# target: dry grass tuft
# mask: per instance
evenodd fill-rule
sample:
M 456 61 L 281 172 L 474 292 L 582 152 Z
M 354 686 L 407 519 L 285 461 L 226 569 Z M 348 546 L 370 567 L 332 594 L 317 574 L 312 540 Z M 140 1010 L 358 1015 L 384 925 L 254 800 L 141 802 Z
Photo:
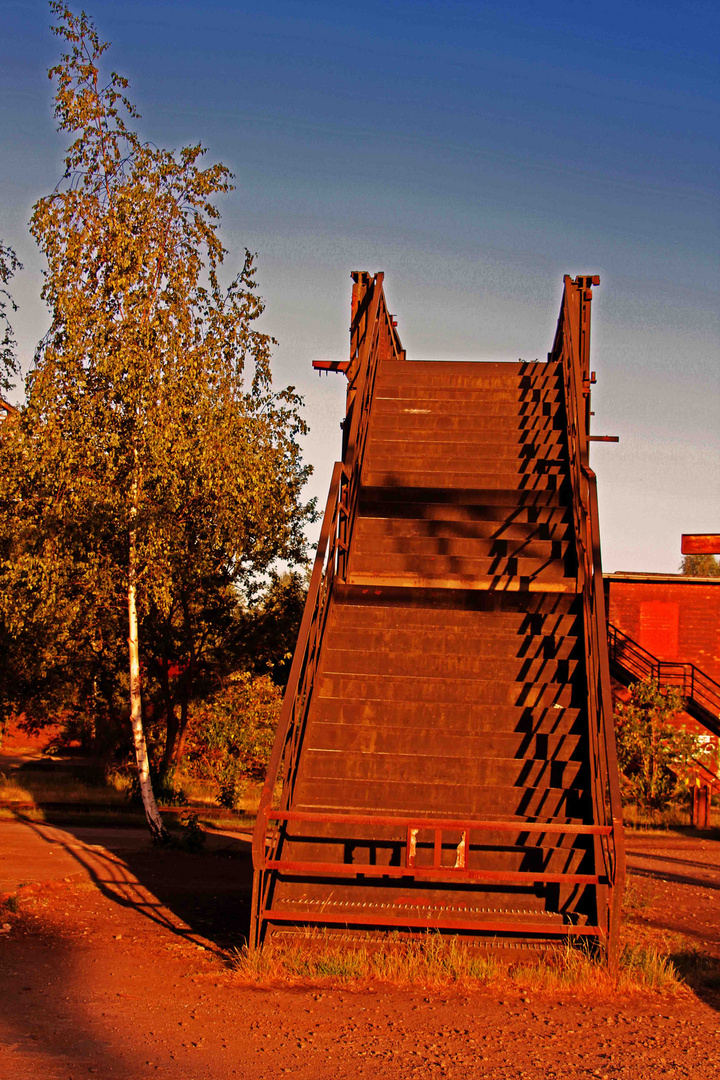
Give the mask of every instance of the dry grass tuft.
M 661 833 L 671 831 L 687 832 L 691 827 L 692 816 L 690 806 L 671 804 L 664 809 L 656 810 L 638 807 L 635 803 L 628 803 L 623 806 L 624 827 L 642 832 L 657 832 Z M 710 828 L 720 828 L 720 808 L 712 806 L 710 812 Z
M 337 984 L 358 987 L 377 982 L 403 988 L 420 987 L 438 990 L 495 987 L 527 992 L 568 990 L 613 993 L 615 987 L 606 970 L 602 957 L 586 948 L 579 947 L 568 941 L 533 959 L 511 962 L 482 952 L 457 939 L 431 933 L 419 940 L 390 935 L 382 942 L 369 944 L 339 941 L 321 931 L 309 931 L 297 940 L 270 940 L 255 952 L 246 948 L 236 951 L 232 966 L 243 981 L 257 985 L 281 982 L 287 984 Z M 625 992 L 648 990 L 668 992 L 681 989 L 682 980 L 673 961 L 651 943 L 626 943 L 622 951 L 620 975 L 617 988 Z

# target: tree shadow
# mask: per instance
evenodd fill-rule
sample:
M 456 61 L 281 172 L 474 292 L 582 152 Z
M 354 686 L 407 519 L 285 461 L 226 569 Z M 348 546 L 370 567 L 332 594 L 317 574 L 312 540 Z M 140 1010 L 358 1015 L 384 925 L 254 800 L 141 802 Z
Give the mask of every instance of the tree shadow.
M 153 847 L 148 836 L 143 843 L 144 830 L 112 829 L 90 830 L 85 826 L 57 822 L 55 827 L 75 838 L 77 844 L 66 840 L 56 834 L 54 838 L 103 895 L 121 907 L 131 908 L 182 939 L 202 945 L 220 958 L 248 941 L 252 884 L 251 842 L 244 838 L 207 834 L 207 848 L 195 854 L 172 847 L 164 848 Z M 15 817 L 42 838 L 46 838 L 41 825 L 18 812 Z M 97 834 L 103 834 L 112 851 L 99 843 Z

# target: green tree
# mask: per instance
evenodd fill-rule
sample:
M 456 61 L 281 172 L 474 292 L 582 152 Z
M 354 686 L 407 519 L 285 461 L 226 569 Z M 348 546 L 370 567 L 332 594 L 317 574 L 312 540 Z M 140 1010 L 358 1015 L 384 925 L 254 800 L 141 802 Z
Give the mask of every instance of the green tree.
M 10 422 L 17 410 L 2 396 L 12 388 L 14 378 L 18 372 L 16 345 L 10 314 L 16 311 L 17 307 L 9 290 L 5 288 L 21 265 L 13 249 L 0 240 L 0 422 L 3 426 L 0 436 L 0 451 L 10 429 Z M 6 723 L 7 703 L 13 685 L 14 653 L 15 644 L 9 635 L 0 608 L 0 741 L 1 745 Z M 5 517 L 0 512 L 0 566 L 7 556 L 12 537 L 5 527 Z M 0 485 L 0 504 L 6 497 L 5 485 Z
M 238 672 L 231 675 L 214 694 L 194 709 L 188 739 L 187 765 L 194 776 L 210 781 L 216 786 L 221 803 L 231 808 L 236 808 L 247 781 L 263 781 L 279 718 L 282 701 L 281 692 L 268 675 L 255 676 L 248 672 Z
M 680 567 L 680 571 L 683 575 L 693 577 L 716 577 L 720 576 L 720 563 L 714 555 L 710 554 L 684 555 Z
M 181 764 L 193 701 L 215 695 L 220 685 L 239 672 L 251 671 L 258 675 L 268 674 L 281 689 L 286 683 L 305 602 L 306 586 L 304 574 L 288 571 L 281 573 L 271 572 L 266 583 L 247 600 L 227 577 L 201 582 L 192 595 L 181 589 L 166 612 L 152 610 L 143 624 L 147 670 L 154 693 L 154 713 L 163 720 L 166 735 L 159 771 L 164 776 Z
M 270 366 L 271 339 L 253 326 L 264 308 L 255 288 L 253 259 L 247 251 L 241 272 L 223 289 L 218 276 L 225 253 L 218 235 L 217 196 L 231 190 L 231 173 L 221 164 L 203 168 L 200 144 L 173 153 L 142 141 L 129 125 L 139 116 L 125 94 L 128 81 L 114 73 L 103 83 L 99 68 L 107 48 L 89 18 L 56 1 L 50 5 L 60 24 L 53 29 L 70 47 L 49 75 L 56 80 L 55 111 L 59 129 L 71 135 L 63 183 L 35 206 L 30 228 L 48 262 L 43 293 L 53 317 L 28 383 L 28 399 L 11 453 L 18 478 L 14 508 L 17 540 L 9 566 L 8 592 L 24 594 L 13 628 L 21 633 L 23 617 L 62 627 L 68 644 L 81 632 L 98 655 L 119 640 L 119 616 L 124 606 L 128 640 L 130 717 L 139 781 L 151 834 L 159 841 L 165 836 L 153 795 L 142 708 L 141 629 L 149 620 L 175 620 L 188 644 L 181 665 L 189 699 L 208 594 L 249 582 L 280 557 L 292 563 L 304 558 L 303 527 L 313 509 L 300 501 L 308 470 L 302 466 L 296 437 L 305 430 L 294 389 L 272 392 Z
M 621 784 L 625 798 L 647 808 L 661 809 L 685 791 L 693 771 L 693 763 L 702 750 L 698 737 L 674 726 L 670 721 L 684 708 L 684 701 L 678 690 L 672 687 L 661 688 L 657 680 L 646 679 L 631 685 L 629 701 L 616 703 L 615 725 L 618 759 L 621 772 Z
M 269 674 L 276 685 L 283 689 L 286 685 L 304 610 L 307 591 L 307 577 L 297 572 L 286 572 L 282 574 L 271 573 L 267 586 L 255 603 L 241 610 L 236 626 L 235 646 L 241 667 L 251 669 L 257 674 Z

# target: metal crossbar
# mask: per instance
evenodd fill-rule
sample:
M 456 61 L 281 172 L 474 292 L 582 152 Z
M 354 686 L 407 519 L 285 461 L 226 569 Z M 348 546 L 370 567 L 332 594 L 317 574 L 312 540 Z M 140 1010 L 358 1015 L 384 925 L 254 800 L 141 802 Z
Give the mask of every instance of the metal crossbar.
M 352 826 L 393 827 L 400 833 L 400 839 L 375 838 L 373 842 L 387 844 L 398 843 L 406 848 L 403 866 L 352 862 L 341 863 L 310 860 L 288 860 L 265 857 L 263 868 L 289 874 L 319 876 L 413 877 L 418 879 L 483 881 L 512 884 L 543 883 L 560 883 L 589 885 L 608 884 L 608 879 L 601 875 L 529 870 L 511 871 L 470 868 L 467 860 L 471 847 L 470 838 L 471 832 L 502 832 L 544 836 L 555 834 L 606 836 L 612 835 L 612 826 L 561 823 L 557 822 L 437 820 L 375 815 L 330 814 L 295 811 L 267 810 L 267 819 L 300 824 Z M 417 864 L 418 849 L 431 847 L 433 856 L 433 866 Z M 351 840 L 361 845 L 366 841 L 339 829 L 333 835 L 333 841 Z M 443 844 L 443 834 L 453 832 L 462 836 L 459 842 Z M 453 865 L 442 864 L 443 850 L 450 850 L 456 858 Z M 423 834 L 433 833 L 432 845 L 419 838 Z

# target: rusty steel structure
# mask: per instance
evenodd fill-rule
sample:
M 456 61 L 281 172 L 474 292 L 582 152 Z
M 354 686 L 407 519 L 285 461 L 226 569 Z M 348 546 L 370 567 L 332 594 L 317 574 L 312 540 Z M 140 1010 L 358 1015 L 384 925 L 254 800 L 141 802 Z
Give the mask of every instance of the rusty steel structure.
M 690 554 L 711 554 L 715 555 L 720 554 L 720 534 L 682 534 L 681 541 L 681 552 L 683 555 Z
M 624 844 L 613 726 L 595 476 L 588 465 L 590 393 L 589 342 L 593 277 L 566 278 L 557 332 L 547 362 L 484 363 L 408 361 L 385 300 L 382 274 L 353 273 L 350 361 L 315 363 L 348 377 L 341 461 L 335 464 L 305 610 L 253 838 L 252 942 L 317 927 L 348 935 L 441 932 L 512 952 L 567 940 L 599 942 L 615 967 L 624 872 Z

